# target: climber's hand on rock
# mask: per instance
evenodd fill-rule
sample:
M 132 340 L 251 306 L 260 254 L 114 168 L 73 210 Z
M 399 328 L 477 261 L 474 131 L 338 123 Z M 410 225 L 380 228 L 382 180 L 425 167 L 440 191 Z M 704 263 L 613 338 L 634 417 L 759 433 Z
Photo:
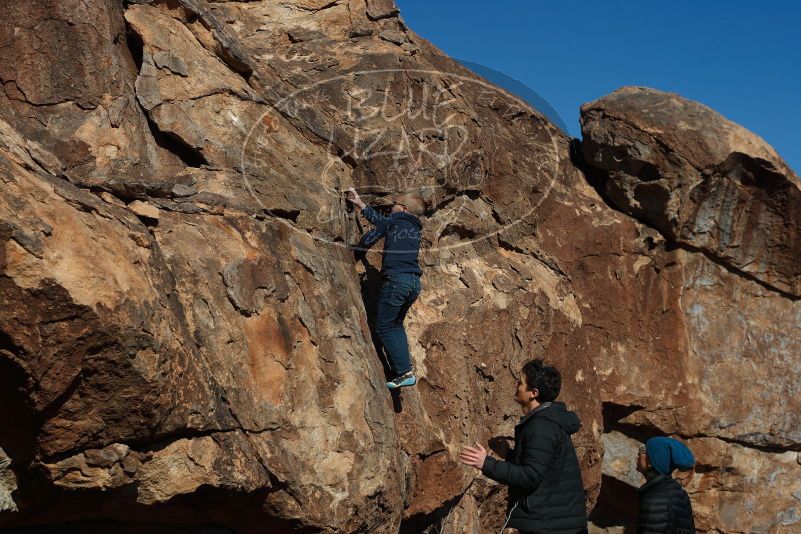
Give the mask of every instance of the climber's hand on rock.
M 482 469 L 487 455 L 487 450 L 476 441 L 476 447 L 465 446 L 460 452 L 459 455 L 460 461 L 465 464 L 470 465 L 478 469 Z
M 349 196 L 348 200 L 349 200 L 355 205 L 359 207 L 360 209 L 365 207 L 365 203 L 361 199 L 356 190 L 352 187 L 347 189 Z

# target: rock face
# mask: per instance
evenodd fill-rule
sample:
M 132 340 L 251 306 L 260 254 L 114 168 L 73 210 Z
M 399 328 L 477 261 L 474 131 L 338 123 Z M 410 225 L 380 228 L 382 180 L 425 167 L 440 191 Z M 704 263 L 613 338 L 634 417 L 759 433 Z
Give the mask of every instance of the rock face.
M 0 448 L 0 512 L 12 512 L 17 511 L 17 507 L 12 495 L 17 488 L 15 475 L 10 468 L 11 460 Z
M 791 259 L 801 256 L 801 227 L 797 224 L 795 203 L 801 182 L 771 148 L 756 136 L 701 105 L 675 95 L 644 88 L 624 88 L 582 107 L 583 153 L 611 204 L 658 228 L 669 260 L 661 281 L 637 297 L 660 302 L 666 315 L 675 315 L 677 323 L 668 329 L 664 322 L 645 320 L 645 327 L 662 325 L 639 350 L 650 356 L 640 363 L 632 361 L 628 349 L 618 364 L 629 372 L 605 380 L 603 397 L 608 403 L 604 474 L 609 477 L 610 501 L 604 508 L 615 511 L 631 496 L 616 482 L 631 483 L 631 446 L 622 447 L 628 439 L 646 437 L 650 431 L 683 436 L 699 458 L 698 474 L 687 484 L 694 501 L 697 525 L 703 530 L 779 532 L 778 527 L 797 528 L 801 517 L 797 495 L 801 485 L 798 466 L 792 463 L 801 442 L 800 400 L 801 304 L 797 297 L 797 267 Z M 663 360 L 652 357 L 660 352 L 670 356 Z
M 614 205 L 660 230 L 666 237 L 683 245 L 699 249 L 727 266 L 796 298 L 801 297 L 801 247 L 798 230 L 801 220 L 801 193 L 798 178 L 773 149 L 757 136 L 698 103 L 650 89 L 624 88 L 582 107 L 582 129 L 585 153 L 592 165 L 609 173 L 605 191 Z
M 0 184 L 0 448 L 0 526 L 42 525 L 55 531 L 107 528 L 172 532 L 214 528 L 238 532 L 493 532 L 503 523 L 504 491 L 455 459 L 460 445 L 511 435 L 519 412 L 512 399 L 518 369 L 528 358 L 544 356 L 564 371 L 563 398 L 583 419 L 577 445 L 590 506 L 598 523 L 621 524 L 630 518 L 615 512 L 635 481 L 626 462 L 632 439 L 665 432 L 687 439 L 700 458 L 700 470 L 688 483 L 704 531 L 767 531 L 798 522 L 798 390 L 797 229 L 792 214 L 797 179 L 765 143 L 700 106 L 664 93 L 627 89 L 583 110 L 585 165 L 576 156 L 575 145 L 537 112 L 466 70 L 406 28 L 392 0 L 245 2 L 88 0 L 16 3 L 0 27 Z M 406 320 L 419 385 L 394 397 L 387 394 L 380 350 L 370 336 L 381 255 L 356 265 L 347 245 L 359 239 L 359 226 L 341 194 L 352 185 L 378 203 L 390 192 L 415 191 L 426 197 L 423 293 Z M 726 131 L 733 141 L 711 153 L 699 144 Z M 675 141 L 655 141 L 659 129 Z M 607 119 L 627 112 L 627 122 Z

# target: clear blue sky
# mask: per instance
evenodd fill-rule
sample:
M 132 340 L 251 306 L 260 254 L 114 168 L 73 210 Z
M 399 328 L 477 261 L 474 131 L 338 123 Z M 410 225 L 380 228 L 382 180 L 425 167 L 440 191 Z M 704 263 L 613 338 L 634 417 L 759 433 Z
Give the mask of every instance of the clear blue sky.
M 633 0 L 621 1 L 499 0 L 494 2 L 474 0 L 396 0 L 403 19 L 410 28 L 452 57 L 479 63 L 515 78 L 539 94 L 555 108 L 573 135 L 579 137 L 578 106 L 626 85 L 643 85 L 679 94 L 707 105 L 762 137 L 775 148 L 797 173 L 801 173 L 801 36 L 801 0 L 754 1 L 750 0 Z

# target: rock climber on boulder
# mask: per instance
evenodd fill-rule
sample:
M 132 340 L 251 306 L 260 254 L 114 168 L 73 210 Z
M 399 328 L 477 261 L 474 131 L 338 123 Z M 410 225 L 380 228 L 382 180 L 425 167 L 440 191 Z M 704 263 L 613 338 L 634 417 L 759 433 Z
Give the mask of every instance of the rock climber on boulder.
M 393 377 L 386 385 L 390 389 L 416 385 L 416 381 L 411 362 L 407 338 L 403 322 L 408 311 L 421 292 L 421 270 L 418 263 L 418 257 L 422 228 L 419 217 L 424 211 L 423 199 L 414 193 L 400 194 L 393 199 L 390 214 L 386 216 L 364 203 L 354 188 L 349 188 L 349 199 L 373 225 L 372 229 L 364 234 L 356 246 L 356 255 L 364 255 L 368 249 L 380 239 L 384 237 L 384 246 L 381 271 L 382 285 L 377 304 L 375 326 L 377 334 L 386 351 Z

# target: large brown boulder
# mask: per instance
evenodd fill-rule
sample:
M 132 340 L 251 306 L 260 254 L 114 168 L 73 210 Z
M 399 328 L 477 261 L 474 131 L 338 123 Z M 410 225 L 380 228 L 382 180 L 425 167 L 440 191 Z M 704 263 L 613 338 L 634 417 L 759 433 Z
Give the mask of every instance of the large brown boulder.
M 600 508 L 613 513 L 632 498 L 631 459 L 637 448 L 631 441 L 655 433 L 669 433 L 687 439 L 699 459 L 699 473 L 687 483 L 693 497 L 697 523 L 702 530 L 741 531 L 769 531 L 801 521 L 798 499 L 801 483 L 797 454 L 801 440 L 801 397 L 798 393 L 801 346 L 801 304 L 795 295 L 798 267 L 792 259 L 801 257 L 801 228 L 795 221 L 798 178 L 764 141 L 709 109 L 677 95 L 644 88 L 624 88 L 582 107 L 583 150 L 591 177 L 613 205 L 632 214 L 661 231 L 655 239 L 665 250 L 659 276 L 653 285 L 635 294 L 641 305 L 658 302 L 674 323 L 644 318 L 643 327 L 658 326 L 636 350 L 624 349 L 613 360 L 628 371 L 605 382 L 603 398 L 609 404 L 605 442 L 604 474 L 610 479 Z
M 391 0 L 244 2 L 92 0 L 18 3 L 0 25 L 0 81 L 0 406 L 0 526 L 39 525 L 54 531 L 196 531 L 206 525 L 238 532 L 493 532 L 503 523 L 504 491 L 455 459 L 461 445 L 511 435 L 520 410 L 512 401 L 517 371 L 528 358 L 543 356 L 563 369 L 563 398 L 583 419 L 576 441 L 591 510 L 600 492 L 597 517 L 610 518 L 632 439 L 668 432 L 689 440 L 701 459 L 701 472 L 689 481 L 703 528 L 726 531 L 791 523 L 798 466 L 787 461 L 798 447 L 795 386 L 799 372 L 795 301 L 775 281 L 791 276 L 779 258 L 766 265 L 764 279 L 728 267 L 725 255 L 676 246 L 667 229 L 642 217 L 645 224 L 609 206 L 571 157 L 571 141 L 533 109 L 463 68 L 410 30 Z M 359 227 L 342 194 L 351 185 L 378 203 L 391 191 L 414 191 L 426 197 L 423 292 L 406 321 L 419 386 L 394 397 L 386 392 L 384 367 L 371 335 L 380 254 L 356 265 L 347 245 L 359 239 Z M 749 490 L 776 480 L 785 483 L 780 492 Z M 731 387 L 756 378 L 767 387 Z
M 607 96 L 582 106 L 583 152 L 591 165 L 609 173 L 605 191 L 614 205 L 660 230 L 670 240 L 701 251 L 743 274 L 796 298 L 801 297 L 801 184 L 797 176 L 767 143 L 757 136 L 705 106 L 677 95 L 641 87 L 624 87 Z
M 539 114 L 464 69 L 407 30 L 391 2 L 216 3 L 199 1 L 119 3 L 97 1 L 113 28 L 127 28 L 127 34 L 79 21 L 83 12 L 32 4 L 14 11 L 20 21 L 47 10 L 79 27 L 117 43 L 119 70 L 107 69 L 108 49 L 71 59 L 85 68 L 68 71 L 69 85 L 126 94 L 141 144 L 172 155 L 173 159 L 142 174 L 107 168 L 89 141 L 85 166 L 66 165 L 67 152 L 28 116 L 35 104 L 21 99 L 2 107 L 0 162 L 2 181 L 2 357 L 2 445 L 12 462 L 19 512 L 3 514 L 3 525 L 89 521 L 193 526 L 216 523 L 238 531 L 263 531 L 392 532 L 442 527 L 458 533 L 454 520 L 494 529 L 502 521 L 503 493 L 455 459 L 461 445 L 511 433 L 519 411 L 512 399 L 517 371 L 527 358 L 544 355 L 562 367 L 568 379 L 563 397 L 581 415 L 585 427 L 576 438 L 591 505 L 600 487 L 601 404 L 588 353 L 575 354 L 582 317 L 565 275 L 531 237 L 546 197 L 555 209 L 578 202 L 610 214 L 568 159 L 569 140 Z M 380 255 L 370 254 L 367 265 L 356 265 L 347 246 L 359 237 L 341 192 L 351 184 L 378 200 L 389 191 L 413 190 L 427 197 L 424 293 L 407 320 L 412 353 L 421 379 L 418 387 L 392 399 L 370 331 Z M 15 73 L 24 87 L 48 82 L 48 68 Z M 98 111 L 68 105 L 74 125 Z M 7 61 L 12 66 L 27 53 L 28 44 L 16 43 Z M 118 158 L 143 162 L 132 143 Z M 55 57 L 56 39 L 36 44 Z

